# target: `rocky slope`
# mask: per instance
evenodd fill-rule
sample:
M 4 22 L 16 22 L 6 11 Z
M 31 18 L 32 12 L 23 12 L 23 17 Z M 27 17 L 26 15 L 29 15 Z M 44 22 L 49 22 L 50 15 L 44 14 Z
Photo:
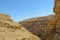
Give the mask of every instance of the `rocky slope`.
M 52 30 L 51 31 L 50 30 L 49 31 L 47 29 L 53 28 L 54 27 L 55 15 L 48 15 L 48 16 L 44 16 L 44 17 L 36 17 L 36 18 L 27 19 L 27 20 L 22 21 L 18 23 L 22 24 L 25 28 L 34 34 L 40 37 L 42 40 L 49 40 L 50 37 L 53 39 L 50 39 L 50 40 L 60 40 L 60 36 L 59 36 L 60 35 L 60 27 L 59 28 L 56 28 L 57 32 L 55 31 L 55 32 L 51 32 Z M 46 37 L 47 35 L 52 35 L 52 36 L 48 36 L 47 38 Z M 50 26 L 49 28 L 48 26 Z M 57 25 L 58 26 L 58 25 Z M 51 33 L 50 33 L 51 32 Z M 56 32 L 56 33 L 55 32 Z M 53 37 L 53 38 L 52 37 Z
M 29 19 L 19 22 L 21 24 L 28 30 L 34 34 L 38 36 L 43 36 L 43 34 L 47 31 L 46 28 L 49 22 L 53 19 L 54 19 L 54 15 L 48 15 L 50 16 L 38 17 Z
M 4 14 L 0 14 L 0 40 L 40 40 L 40 38 L 38 38 L 38 37 L 34 35 L 23 27 L 23 26 L 18 23 L 12 21 L 9 16 L 8 16 Z

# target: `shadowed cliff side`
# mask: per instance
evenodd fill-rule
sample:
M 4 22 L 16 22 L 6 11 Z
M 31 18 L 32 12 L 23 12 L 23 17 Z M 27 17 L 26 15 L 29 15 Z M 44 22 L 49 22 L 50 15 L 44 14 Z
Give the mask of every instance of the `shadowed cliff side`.
M 53 19 L 54 21 L 55 17 L 54 19 L 54 14 L 51 15 L 42 17 L 38 17 L 29 19 L 19 22 L 21 24 L 28 30 L 34 34 L 42 38 L 44 37 L 44 34 L 48 31 L 46 30 L 48 26 L 47 26 L 49 22 Z

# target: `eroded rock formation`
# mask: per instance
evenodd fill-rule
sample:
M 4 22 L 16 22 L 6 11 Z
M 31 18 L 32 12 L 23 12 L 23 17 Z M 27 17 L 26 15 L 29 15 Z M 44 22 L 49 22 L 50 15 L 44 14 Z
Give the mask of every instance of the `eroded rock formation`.
M 48 23 L 47 31 L 48 29 L 48 31 L 45 35 L 44 40 L 60 40 L 60 0 L 55 0 L 54 10 L 55 16 L 55 20 L 50 20 L 52 21 Z

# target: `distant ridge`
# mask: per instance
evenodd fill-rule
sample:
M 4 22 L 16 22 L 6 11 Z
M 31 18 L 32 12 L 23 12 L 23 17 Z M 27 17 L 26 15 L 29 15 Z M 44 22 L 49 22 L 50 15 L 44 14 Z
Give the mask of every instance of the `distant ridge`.
M 25 22 L 34 21 L 38 20 L 47 19 L 54 17 L 55 14 L 52 14 L 50 15 L 38 17 L 36 17 L 30 18 L 19 22 Z

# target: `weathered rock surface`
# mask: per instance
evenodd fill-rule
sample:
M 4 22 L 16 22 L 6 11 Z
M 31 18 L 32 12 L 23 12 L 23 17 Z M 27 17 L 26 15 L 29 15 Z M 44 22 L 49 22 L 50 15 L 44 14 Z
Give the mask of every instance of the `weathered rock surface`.
M 31 33 L 32 33 L 25 29 L 22 25 L 20 25 L 19 23 L 13 22 L 8 20 L 8 19 L 10 19 L 9 15 L 8 17 L 6 16 L 6 19 L 5 19 L 5 15 L 2 14 L 0 15 L 0 40 L 40 40 L 41 39 Z M 1 18 L 2 16 L 3 18 Z M 8 19 L 7 19 L 8 18 Z
M 34 34 L 42 38 L 45 36 L 43 35 L 47 32 L 46 28 L 47 30 L 48 24 L 50 21 L 55 19 L 54 16 L 55 15 L 48 15 L 50 16 L 38 17 L 29 19 L 19 22 L 21 24 L 28 30 Z

